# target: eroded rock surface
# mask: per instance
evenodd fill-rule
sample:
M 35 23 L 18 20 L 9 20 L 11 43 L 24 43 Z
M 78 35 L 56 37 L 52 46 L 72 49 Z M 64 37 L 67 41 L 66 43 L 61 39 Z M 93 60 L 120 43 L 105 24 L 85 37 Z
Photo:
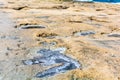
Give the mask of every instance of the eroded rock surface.
M 120 42 L 119 38 L 120 28 L 119 24 L 120 22 L 120 5 L 116 4 L 104 3 L 80 3 L 66 2 L 50 0 L 0 0 L 0 80 L 120 80 L 120 53 Z M 63 57 L 60 58 L 60 60 L 55 60 L 58 62 L 52 61 L 51 65 L 44 68 L 45 64 L 40 63 L 42 65 L 32 65 L 34 63 L 30 60 L 42 59 L 41 56 L 37 58 L 33 58 L 33 56 L 37 56 L 42 55 L 34 53 L 39 50 L 39 49 L 49 49 L 54 52 L 59 51 L 55 53 L 62 53 Z M 74 62 L 66 60 L 68 61 L 64 62 L 63 58 L 67 59 L 65 55 L 72 55 L 76 60 L 72 59 L 75 63 L 77 60 L 82 63 L 82 71 L 79 68 L 73 69 L 77 66 L 74 66 Z M 46 28 L 38 28 L 30 25 L 44 25 Z M 30 65 L 24 65 L 20 60 L 28 60 L 28 64 L 32 64 Z M 33 76 L 37 73 L 40 76 L 45 78 L 37 78 Z M 19 29 L 23 26 L 27 27 L 27 29 Z M 57 73 L 54 70 L 60 69 L 61 71 Z M 44 77 L 49 75 L 53 77 Z M 65 72 L 64 74 L 58 74 L 63 72 Z M 79 36 L 75 36 L 76 33 Z M 70 70 L 64 70 L 68 68 Z M 69 57 L 70 60 L 72 57 Z M 34 62 L 39 63 L 38 61 Z

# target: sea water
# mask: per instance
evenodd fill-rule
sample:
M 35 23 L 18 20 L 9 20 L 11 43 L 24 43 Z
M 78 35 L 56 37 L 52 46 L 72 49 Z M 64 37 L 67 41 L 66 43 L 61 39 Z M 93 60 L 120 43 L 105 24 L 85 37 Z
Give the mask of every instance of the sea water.
M 120 3 L 120 0 L 74 0 L 72 1 L 81 2 L 103 2 L 116 3 Z

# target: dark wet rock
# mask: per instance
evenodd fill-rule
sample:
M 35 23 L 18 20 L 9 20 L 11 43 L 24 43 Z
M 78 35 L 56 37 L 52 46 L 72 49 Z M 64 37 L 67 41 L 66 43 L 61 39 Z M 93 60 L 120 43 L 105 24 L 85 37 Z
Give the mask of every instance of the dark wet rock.
M 86 31 L 78 32 L 74 33 L 75 36 L 82 36 L 93 35 L 97 32 L 93 31 L 92 31 L 88 30 L 90 31 Z
M 120 39 L 120 33 L 112 33 L 107 36 L 109 37 L 119 37 Z
M 52 71 L 53 69 L 52 68 L 46 71 L 43 72 L 45 73 L 41 72 L 37 73 L 36 77 L 38 78 L 42 78 L 47 76 L 48 77 L 55 75 L 57 73 L 54 69 L 54 71 Z
M 49 66 L 57 64 L 61 64 L 61 65 L 54 67 L 51 68 L 38 73 L 37 73 L 36 77 L 40 78 L 53 76 L 57 74 L 66 72 L 67 71 L 79 68 L 81 69 L 82 67 L 80 63 L 76 60 L 71 58 L 70 57 L 65 55 L 61 53 L 60 53 L 59 49 L 57 52 L 57 50 L 55 51 L 48 49 L 42 49 L 37 52 L 38 53 L 42 55 L 43 56 L 39 57 L 35 57 L 32 59 L 27 60 L 23 60 L 23 63 L 26 65 L 30 65 L 39 64 L 43 66 Z
M 20 29 L 27 29 L 40 28 L 47 28 L 45 26 L 39 25 L 23 25 L 25 26 L 21 26 Z

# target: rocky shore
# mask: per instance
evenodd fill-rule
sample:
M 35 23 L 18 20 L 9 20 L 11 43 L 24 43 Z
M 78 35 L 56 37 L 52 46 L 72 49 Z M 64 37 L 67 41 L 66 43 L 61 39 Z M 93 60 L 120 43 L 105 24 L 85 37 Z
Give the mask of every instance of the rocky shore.
M 0 80 L 120 80 L 120 23 L 120 4 L 102 3 L 88 3 L 68 2 L 49 0 L 0 0 Z M 46 57 L 45 62 L 48 58 L 52 60 L 52 62 L 57 61 L 55 65 L 47 66 L 43 67 L 42 65 L 24 65 L 22 61 L 32 59 L 41 55 L 36 53 L 41 49 L 52 50 L 58 51 L 57 54 L 62 53 L 62 57 L 59 56 L 60 60 L 52 59 L 49 57 Z M 55 74 L 56 75 L 42 78 L 38 78 L 34 75 L 40 71 L 46 74 L 41 76 L 49 75 L 53 75 L 50 69 L 54 69 L 53 70 Z M 73 63 L 77 61 L 82 65 L 82 69 L 79 68 Z M 67 69 L 64 73 L 54 71 L 55 70 L 59 69 L 59 67 L 63 71 Z M 56 64 L 57 62 L 63 64 L 62 69 L 59 64 Z M 50 74 L 45 72 L 46 70 L 50 70 Z M 66 60 L 66 56 L 69 56 L 69 60 Z M 52 58 L 54 56 L 52 53 Z

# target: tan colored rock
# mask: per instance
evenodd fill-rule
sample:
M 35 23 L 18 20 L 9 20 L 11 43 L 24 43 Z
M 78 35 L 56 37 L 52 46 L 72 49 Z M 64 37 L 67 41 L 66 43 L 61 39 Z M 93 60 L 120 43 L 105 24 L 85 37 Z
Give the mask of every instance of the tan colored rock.
M 103 80 L 119 80 L 120 78 L 120 66 L 119 68 L 120 62 L 119 54 L 120 50 L 120 42 L 119 38 L 113 37 L 108 37 L 108 34 L 115 33 L 119 33 L 120 31 L 120 14 L 119 16 L 120 10 L 120 6 L 118 5 L 112 4 L 106 3 L 108 4 L 100 3 L 77 3 L 67 2 L 48 0 L 10 0 L 5 0 L 6 2 L 5 6 L 1 8 L 0 9 L 0 14 L 2 10 L 6 15 L 6 13 L 10 15 L 14 20 L 16 22 L 15 27 L 19 27 L 22 25 L 43 25 L 47 27 L 43 29 L 17 29 L 11 30 L 12 28 L 11 29 L 10 27 L 10 32 L 2 34 L 1 32 L 0 35 L 1 44 L 0 51 L 1 56 L 0 59 L 0 72 L 2 69 L 2 76 L 0 73 L 0 79 L 5 80 L 45 80 L 43 79 L 38 79 L 33 76 L 39 71 L 44 71 L 47 67 L 46 68 L 39 65 L 29 66 L 24 66 L 21 62 L 22 60 L 29 59 L 37 55 L 34 51 L 30 51 L 33 49 L 38 50 L 38 48 L 43 48 L 42 43 L 45 42 L 51 43 L 52 42 L 56 42 L 56 46 L 48 46 L 45 48 L 50 48 L 52 49 L 58 47 L 66 47 L 67 49 L 65 54 L 81 62 L 83 67 L 83 70 L 77 69 L 61 74 L 51 77 L 45 79 L 50 80 Z M 83 31 L 93 31 L 97 32 L 93 35 L 81 36 L 74 36 L 74 33 L 78 32 L 82 32 Z M 16 39 L 4 37 L 4 35 L 8 36 L 9 35 L 19 36 L 19 39 Z M 7 28 L 9 31 L 9 28 L 5 27 L 3 28 L 2 26 L 1 30 Z M 9 46 L 7 54 L 6 52 L 5 52 L 7 48 Z M 6 24 L 7 20 L 5 18 L 5 24 Z M 1 18 L 0 20 L 4 19 L 4 18 Z M 3 20 L 2 23 L 0 24 L 4 23 Z

